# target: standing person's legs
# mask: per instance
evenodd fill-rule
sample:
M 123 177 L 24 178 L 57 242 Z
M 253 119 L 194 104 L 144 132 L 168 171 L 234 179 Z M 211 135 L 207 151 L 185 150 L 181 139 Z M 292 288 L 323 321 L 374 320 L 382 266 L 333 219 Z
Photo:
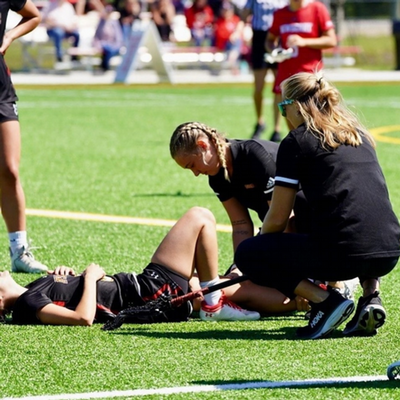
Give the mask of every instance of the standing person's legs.
M 198 207 L 194 207 L 184 214 L 172 228 L 162 241 L 152 257 L 151 262 L 165 267 L 175 272 L 189 280 L 195 269 L 198 274 L 202 288 L 219 283 L 218 268 L 218 250 L 215 218 L 209 210 Z M 205 320 L 250 320 L 259 319 L 260 315 L 256 312 L 250 312 L 239 307 L 230 302 L 223 296 L 221 291 L 214 291 L 204 296 L 200 317 Z
M 266 31 L 253 30 L 253 33 L 251 47 L 251 61 L 254 79 L 253 98 L 256 116 L 256 124 L 251 138 L 260 138 L 266 128 L 263 113 L 263 94 L 265 83 L 265 79 L 268 71 L 266 63 L 264 59 L 265 53 L 265 45 Z
M 1 199 L 0 201 L 2 214 L 9 232 L 26 231 L 25 218 L 25 198 L 19 177 L 20 149 L 21 151 L 20 129 L 19 122 L 14 120 L 1 123 L 0 126 L 0 191 Z
M 14 272 L 24 272 L 39 273 L 47 270 L 47 267 L 35 260 L 28 247 L 26 228 L 25 203 L 25 198 L 19 177 L 19 168 L 21 148 L 20 129 L 19 121 L 16 119 L 0 122 L 0 202 L 2 214 L 9 234 L 11 259 L 11 267 Z M 9 103 L 2 106 L 2 116 L 6 113 L 16 112 L 16 104 Z
M 270 138 L 270 140 L 275 142 L 279 142 L 281 141 L 280 126 L 281 117 L 280 112 L 278 108 L 278 103 L 276 94 L 274 92 L 273 102 L 273 106 L 274 126 L 274 130 Z M 277 64 L 270 64 L 272 68 L 270 68 L 273 73 L 274 77 L 274 81 L 275 81 L 277 74 Z
M 263 93 L 265 85 L 265 81 L 266 75 L 268 71 L 265 67 L 261 69 L 253 69 L 254 83 L 253 99 L 254 103 L 257 123 L 256 124 L 255 130 L 252 137 L 255 138 L 259 137 L 265 129 L 265 123 L 263 115 Z

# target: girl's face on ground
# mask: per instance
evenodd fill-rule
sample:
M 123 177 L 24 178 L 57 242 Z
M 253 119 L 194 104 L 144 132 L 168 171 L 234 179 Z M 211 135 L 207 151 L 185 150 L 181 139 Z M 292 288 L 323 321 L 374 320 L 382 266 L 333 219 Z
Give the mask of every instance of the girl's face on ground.
M 213 146 L 208 145 L 204 148 L 199 146 L 197 153 L 186 154 L 179 154 L 174 158 L 178 165 L 185 169 L 190 169 L 196 177 L 201 174 L 214 176 L 218 173 L 220 169 L 220 165 L 218 157 Z
M 7 289 L 13 281 L 13 279 L 9 273 L 8 271 L 4 271 L 0 272 L 0 296 L 2 297 L 7 291 Z M 1 300 L 0 302 L 0 315 L 4 307 L 3 308 L 3 303 Z

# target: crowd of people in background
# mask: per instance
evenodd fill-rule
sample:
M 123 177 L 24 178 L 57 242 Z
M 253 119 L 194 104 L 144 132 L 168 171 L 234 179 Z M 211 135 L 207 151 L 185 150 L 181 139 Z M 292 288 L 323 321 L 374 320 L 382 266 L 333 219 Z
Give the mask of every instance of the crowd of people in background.
M 238 61 L 246 51 L 246 44 L 243 38 L 243 25 L 240 15 L 241 9 L 230 0 L 195 0 L 187 2 L 180 0 L 154 0 L 150 1 L 126 0 L 49 0 L 41 10 L 42 18 L 42 23 L 55 47 L 55 62 L 62 62 L 65 54 L 65 48 L 64 41 L 69 40 L 68 48 L 78 48 L 80 41 L 80 35 L 78 23 L 79 16 L 92 12 L 98 13 L 99 22 L 93 41 L 93 47 L 98 49 L 103 54 L 101 67 L 104 71 L 110 68 L 110 59 L 119 53 L 127 45 L 134 21 L 143 19 L 144 15 L 154 22 L 163 43 L 173 43 L 177 41 L 174 32 L 174 20 L 176 15 L 183 15 L 191 36 L 190 45 L 213 47 L 218 51 L 225 52 L 228 64 L 233 72 L 238 72 Z M 72 61 L 78 60 L 79 52 L 72 50 Z

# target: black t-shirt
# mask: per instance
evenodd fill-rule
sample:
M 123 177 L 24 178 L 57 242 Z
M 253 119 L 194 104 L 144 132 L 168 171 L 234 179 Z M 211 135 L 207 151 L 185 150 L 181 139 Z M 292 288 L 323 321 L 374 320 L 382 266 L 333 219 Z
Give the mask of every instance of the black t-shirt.
M 32 282 L 25 288 L 29 289 L 18 298 L 13 308 L 12 317 L 14 323 L 25 324 L 36 324 L 41 322 L 36 317 L 37 312 L 45 306 L 52 303 L 73 310 L 75 310 L 81 299 L 83 291 L 84 278 L 81 276 L 71 276 L 49 275 L 40 278 Z M 108 276 L 97 282 L 97 307 L 95 319 L 98 322 L 102 322 L 108 319 L 109 314 L 116 314 L 123 309 L 124 304 L 120 282 L 119 275 L 134 275 L 132 274 L 116 274 L 118 275 Z
M 125 308 L 142 305 L 159 297 L 162 293 L 167 292 L 173 296 L 179 296 L 188 293 L 188 280 L 162 266 L 151 263 L 140 274 L 130 273 L 118 273 L 111 276 L 107 276 L 97 282 L 96 295 L 96 301 L 97 305 L 95 317 L 95 322 L 104 322 L 114 317 L 117 313 Z M 41 323 L 37 316 L 37 312 L 45 306 L 52 303 L 69 309 L 75 310 L 81 299 L 84 285 L 84 278 L 80 276 L 71 276 L 49 275 L 38 279 L 26 286 L 27 290 L 16 300 L 12 312 L 12 319 L 15 324 L 37 324 Z
M 276 186 L 283 186 L 297 189 L 300 183 L 311 210 L 311 236 L 321 254 L 354 257 L 361 259 L 391 257 L 400 256 L 400 229 L 398 220 L 392 209 L 384 177 L 378 162 L 375 150 L 365 137 L 362 145 L 357 147 L 342 145 L 335 150 L 329 151 L 322 148 L 318 139 L 306 130 L 306 125 L 302 125 L 287 135 L 280 145 L 277 158 L 277 170 L 275 181 Z
M 275 170 L 276 166 L 275 162 L 279 145 L 273 142 L 262 140 L 233 140 L 227 139 L 231 150 L 233 166 L 233 173 L 230 178 L 230 182 L 224 178 L 224 172 L 222 168 L 216 176 L 209 176 L 209 184 L 218 197 L 221 202 L 227 201 L 231 198 L 236 198 L 244 207 L 256 211 L 262 222 L 268 210 L 268 203 L 271 199 L 274 184 Z
M 5 62 L 4 57 L 1 53 L 0 56 L 0 103 L 14 102 L 18 100 L 13 86 L 11 81 L 10 72 Z M 0 0 L 0 43 L 4 42 L 3 41 L 9 9 L 10 10 L 17 12 L 21 10 L 25 6 L 26 0 Z

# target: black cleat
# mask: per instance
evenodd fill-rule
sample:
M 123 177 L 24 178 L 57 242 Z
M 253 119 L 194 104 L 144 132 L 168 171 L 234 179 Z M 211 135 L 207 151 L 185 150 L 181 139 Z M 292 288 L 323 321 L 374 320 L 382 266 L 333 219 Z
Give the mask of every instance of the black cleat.
M 254 129 L 254 131 L 251 138 L 254 139 L 259 139 L 266 128 L 265 124 L 261 124 L 257 123 Z

